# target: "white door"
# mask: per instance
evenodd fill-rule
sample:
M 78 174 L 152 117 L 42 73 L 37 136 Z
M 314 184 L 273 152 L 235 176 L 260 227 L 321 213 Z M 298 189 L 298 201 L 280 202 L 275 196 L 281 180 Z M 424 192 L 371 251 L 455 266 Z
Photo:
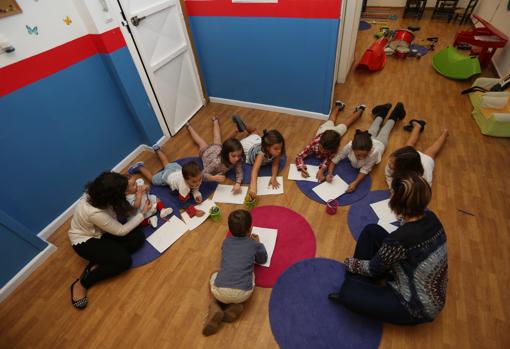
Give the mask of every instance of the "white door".
M 204 99 L 201 88 L 197 69 L 179 0 L 118 0 L 120 4 L 144 67 L 164 118 L 171 134 L 175 134 L 204 104 Z
M 350 71 L 355 58 L 355 51 L 362 6 L 362 1 L 350 0 L 344 0 L 342 3 L 342 11 L 337 48 L 339 51 L 337 57 L 336 69 L 337 77 L 336 82 L 344 84 Z

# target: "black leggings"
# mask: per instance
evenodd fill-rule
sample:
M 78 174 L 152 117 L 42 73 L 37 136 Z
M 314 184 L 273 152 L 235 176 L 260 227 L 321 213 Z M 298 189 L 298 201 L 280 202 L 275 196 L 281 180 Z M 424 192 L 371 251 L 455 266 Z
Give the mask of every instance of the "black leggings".
M 340 298 L 343 305 L 353 311 L 383 321 L 403 325 L 417 324 L 426 321 L 413 318 L 407 310 L 401 303 L 399 298 L 389 285 L 379 286 L 376 284 L 377 280 L 367 277 L 346 272 L 345 279 L 340 292 Z M 366 260 L 370 260 L 376 255 L 388 233 L 378 225 L 370 224 L 365 227 L 357 243 L 354 255 L 355 258 Z
M 73 249 L 83 258 L 90 261 L 89 266 L 95 265 L 94 269 L 84 273 L 86 276 L 81 279 L 81 284 L 87 289 L 99 281 L 112 277 L 125 271 L 130 268 L 132 263 L 131 254 L 144 245 L 145 237 L 143 233 L 139 228 L 136 228 L 125 236 L 121 237 L 105 233 L 100 239 L 92 238 L 82 243 L 73 246 Z

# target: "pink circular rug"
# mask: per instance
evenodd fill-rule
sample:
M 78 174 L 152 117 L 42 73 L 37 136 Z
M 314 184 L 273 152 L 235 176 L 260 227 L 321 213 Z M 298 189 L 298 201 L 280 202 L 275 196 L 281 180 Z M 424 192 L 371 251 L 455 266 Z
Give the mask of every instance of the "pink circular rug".
M 253 218 L 253 226 L 264 228 L 277 229 L 278 231 L 275 248 L 271 260 L 270 267 L 266 267 L 255 265 L 255 282 L 257 286 L 270 288 L 275 284 L 279 277 L 288 267 L 301 260 L 314 257 L 316 252 L 316 242 L 314 233 L 310 225 L 306 219 L 291 209 L 279 206 L 259 206 L 250 211 Z

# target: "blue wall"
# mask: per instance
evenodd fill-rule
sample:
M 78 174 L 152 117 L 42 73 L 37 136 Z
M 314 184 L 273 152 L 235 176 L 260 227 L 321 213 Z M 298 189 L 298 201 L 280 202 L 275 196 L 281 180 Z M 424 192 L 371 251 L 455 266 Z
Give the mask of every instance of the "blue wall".
M 189 21 L 196 46 L 207 92 L 210 96 L 290 108 L 328 114 L 330 110 L 330 104 L 333 81 L 339 20 L 329 19 L 226 17 L 192 16 Z
M 85 184 L 94 178 L 102 171 L 109 170 L 142 143 L 151 144 L 163 136 L 161 132 L 126 47 L 107 55 L 95 55 L 46 78 L 28 85 L 5 96 L 0 99 L 0 112 L 2 116 L 2 125 L 0 129 L 1 164 L 0 209 L 12 218 L 26 226 L 34 235 L 38 233 L 81 196 Z M 133 99 L 127 102 L 126 96 Z
M 0 210 L 0 264 L 2 267 L 0 270 L 0 289 L 28 263 L 36 256 L 47 247 L 48 244 L 32 234 L 29 230 L 18 222 L 14 221 L 10 217 Z
M 115 51 L 110 54 L 105 54 L 101 55 L 104 61 L 107 65 L 112 76 L 124 98 L 126 104 L 146 141 L 149 146 L 156 143 L 163 135 L 160 127 L 135 66 L 132 60 L 128 49 L 125 47 Z

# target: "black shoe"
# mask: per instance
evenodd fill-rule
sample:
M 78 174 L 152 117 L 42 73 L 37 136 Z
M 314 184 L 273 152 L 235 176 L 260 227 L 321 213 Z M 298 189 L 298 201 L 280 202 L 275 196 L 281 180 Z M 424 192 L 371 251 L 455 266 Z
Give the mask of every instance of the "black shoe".
M 242 120 L 239 115 L 233 115 L 232 118 L 233 121 L 236 125 L 239 132 L 242 132 L 247 131 L 247 128 L 245 124 Z
M 384 119 L 387 115 L 392 106 L 391 102 L 386 104 L 380 105 L 375 106 L 372 110 L 372 113 L 374 117 L 381 117 Z
M 345 103 L 340 100 L 336 100 L 335 103 L 335 105 L 339 107 L 339 111 L 343 111 L 345 108 Z
M 404 130 L 408 132 L 410 132 L 412 131 L 414 126 L 413 123 L 414 122 L 418 122 L 416 123 L 420 124 L 420 132 L 424 132 L 423 131 L 427 121 L 423 120 L 412 119 L 408 124 L 403 127 Z
M 331 293 L 328 295 L 328 299 L 333 302 L 336 303 L 341 303 L 340 294 L 341 293 Z
M 77 300 L 74 299 L 74 294 L 73 289 L 75 284 L 80 281 L 80 279 L 76 279 L 70 286 L 71 298 L 72 305 L 76 308 L 80 310 L 82 310 L 86 307 L 88 303 L 88 299 L 87 296 Z
M 398 102 L 393 110 L 390 115 L 390 119 L 392 119 L 396 122 L 398 120 L 402 120 L 405 118 L 406 112 L 404 106 L 401 102 Z

